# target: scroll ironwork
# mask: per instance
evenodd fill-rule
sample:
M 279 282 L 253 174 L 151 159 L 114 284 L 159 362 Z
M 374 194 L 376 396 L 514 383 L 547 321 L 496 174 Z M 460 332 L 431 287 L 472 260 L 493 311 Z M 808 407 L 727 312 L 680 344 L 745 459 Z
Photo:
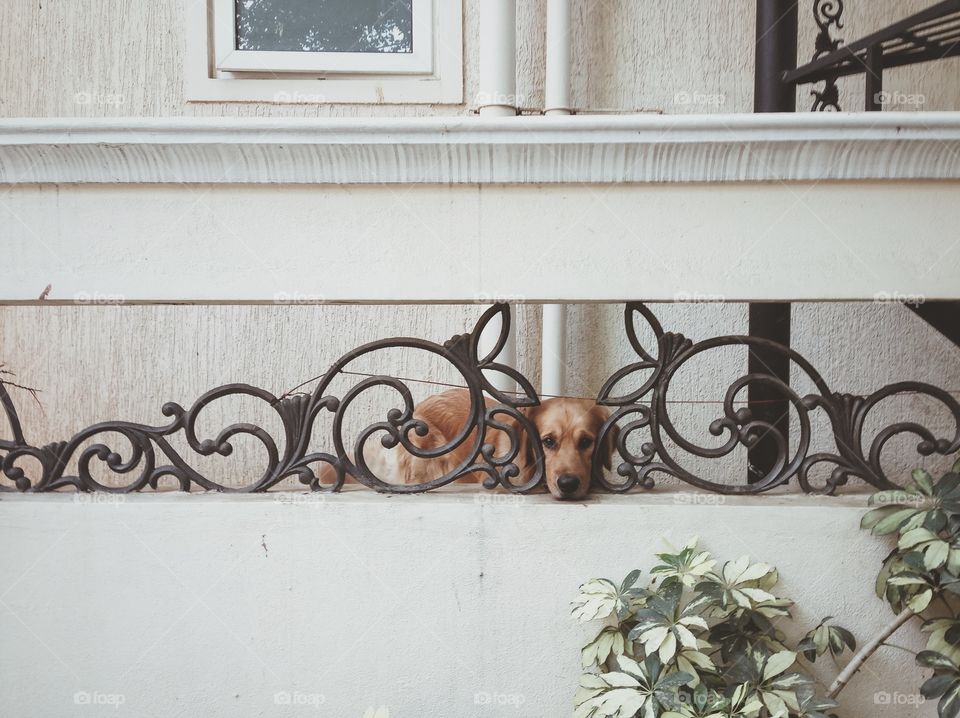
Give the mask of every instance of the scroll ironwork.
M 535 427 L 525 410 L 541 402 L 531 383 L 517 370 L 496 361 L 510 333 L 510 306 L 498 303 L 485 312 L 473 330 L 441 344 L 414 338 L 390 338 L 361 345 L 336 361 L 310 393 L 279 396 L 248 384 L 230 384 L 207 391 L 188 408 L 170 401 L 160 408 L 168 422 L 155 426 L 125 421 L 104 421 L 82 430 L 69 439 L 36 446 L 28 442 L 10 393 L 0 382 L 0 401 L 12 438 L 0 440 L 0 491 L 48 492 L 66 489 L 123 493 L 160 488 L 169 484 L 184 491 L 265 492 L 292 478 L 314 491 L 340 491 L 348 477 L 369 488 L 386 493 L 415 493 L 433 490 L 469 476 L 482 476 L 484 487 L 526 494 L 544 485 L 544 451 Z M 960 405 L 951 393 L 927 383 L 908 381 L 888 385 L 865 397 L 835 392 L 806 358 L 787 346 L 758 337 L 730 335 L 695 342 L 678 333 L 666 332 L 648 306 L 630 302 L 625 309 L 625 332 L 637 359 L 611 374 L 595 401 L 611 410 L 594 445 L 616 447 L 612 473 L 606 474 L 600 453 L 593 459 L 593 489 L 617 493 L 654 486 L 654 475 L 669 476 L 706 491 L 729 494 L 759 494 L 794 481 L 807 493 L 833 493 L 853 476 L 881 490 L 897 486 L 882 467 L 883 449 L 895 436 L 914 435 L 920 456 L 960 452 Z M 788 384 L 768 374 L 747 373 L 729 384 L 720 415 L 707 428 L 720 443 L 705 447 L 684 436 L 670 417 L 668 394 L 676 374 L 694 358 L 712 350 L 733 346 L 758 347 L 787 356 L 810 380 L 816 391 L 801 396 Z M 424 447 L 413 439 L 427 435 L 429 427 L 415 415 L 414 395 L 405 381 L 388 375 L 365 376 L 339 395 L 330 393 L 333 380 L 348 375 L 350 362 L 381 350 L 399 348 L 428 352 L 445 360 L 457 371 L 470 398 L 470 410 L 459 432 L 440 446 Z M 955 424 L 952 436 L 940 437 L 917 421 L 898 421 L 865 438 L 868 415 L 885 399 L 905 393 L 926 395 L 943 406 Z M 400 446 L 414 457 L 430 460 L 456 452 L 465 458 L 440 476 L 417 484 L 397 483 L 377 474 L 366 461 L 365 446 L 375 440 L 388 449 Z M 768 472 L 756 483 L 728 484 L 698 473 L 689 466 L 689 457 L 716 461 L 755 444 L 761 437 L 776 444 L 779 455 Z M 226 486 L 199 472 L 189 463 L 190 454 L 229 457 L 236 437 L 249 437 L 261 445 L 267 458 L 258 478 L 244 486 Z M 282 437 L 275 437 L 262 426 L 244 422 L 229 424 L 213 438 L 200 437 L 197 420 L 212 403 L 229 396 L 253 397 L 274 410 L 282 425 Z M 774 425 L 754 417 L 742 398 L 748 386 L 760 382 L 775 388 L 795 414 L 799 431 L 792 446 Z M 346 441 L 345 416 L 361 395 L 378 386 L 394 392 L 400 405 L 357 432 L 355 442 Z M 831 426 L 834 451 L 812 452 L 812 415 L 821 411 Z M 332 418 L 327 450 L 311 450 L 317 418 L 324 413 Z M 518 384 L 518 393 L 500 391 L 489 378 L 499 372 Z M 509 447 L 498 454 L 488 439 L 489 430 L 506 432 Z M 522 444 L 530 449 L 534 471 L 522 473 L 516 460 Z M 637 322 L 647 323 L 657 346 L 646 348 L 638 336 Z M 498 332 L 492 349 L 483 355 L 479 341 L 483 332 Z M 174 435 L 183 437 L 190 451 L 178 451 L 171 442 Z M 105 470 L 120 480 L 105 483 L 95 478 Z M 618 387 L 633 380 L 638 388 L 618 394 Z M 814 478 L 824 465 L 831 470 L 825 478 Z M 107 443 L 121 440 L 123 454 Z M 30 472 L 27 459 L 40 468 Z

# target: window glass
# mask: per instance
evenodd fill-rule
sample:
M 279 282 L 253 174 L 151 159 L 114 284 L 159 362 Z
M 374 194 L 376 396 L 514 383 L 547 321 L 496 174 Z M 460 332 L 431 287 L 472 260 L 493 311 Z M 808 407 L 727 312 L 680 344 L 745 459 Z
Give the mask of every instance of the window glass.
M 412 53 L 413 0 L 236 0 L 236 46 L 238 50 L 257 51 L 402 53 Z

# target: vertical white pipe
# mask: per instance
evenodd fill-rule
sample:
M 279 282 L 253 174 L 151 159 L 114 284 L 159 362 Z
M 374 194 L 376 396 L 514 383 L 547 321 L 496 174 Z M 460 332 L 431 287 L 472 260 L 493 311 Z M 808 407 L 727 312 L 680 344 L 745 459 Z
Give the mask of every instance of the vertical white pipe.
M 566 395 L 566 305 L 560 304 L 549 304 L 543 306 L 543 316 L 541 340 L 542 344 L 542 366 L 541 393 L 545 395 L 562 396 Z
M 571 75 L 571 0 L 547 0 L 545 108 L 543 112 L 547 115 L 571 115 L 570 81 Z
M 546 115 L 571 115 L 570 81 L 571 75 L 571 0 L 547 0 L 545 111 Z M 541 394 L 554 395 L 562 396 L 566 394 L 566 336 L 567 314 L 565 304 L 543 305 L 541 364 Z
M 480 4 L 480 89 L 477 99 L 480 114 L 484 116 L 515 116 L 517 112 L 516 89 L 516 0 L 483 0 Z
M 477 98 L 477 102 L 480 115 L 488 117 L 500 117 L 517 116 L 516 85 L 516 0 L 483 0 L 480 4 L 480 87 Z M 517 367 L 516 336 L 516 317 L 515 307 L 511 307 L 512 326 L 507 341 L 496 359 L 499 363 Z M 486 376 L 498 390 L 510 392 L 516 390 L 516 383 L 499 373 L 490 373 Z M 488 331 L 480 340 L 480 352 L 483 357 L 493 349 L 493 343 L 498 333 Z

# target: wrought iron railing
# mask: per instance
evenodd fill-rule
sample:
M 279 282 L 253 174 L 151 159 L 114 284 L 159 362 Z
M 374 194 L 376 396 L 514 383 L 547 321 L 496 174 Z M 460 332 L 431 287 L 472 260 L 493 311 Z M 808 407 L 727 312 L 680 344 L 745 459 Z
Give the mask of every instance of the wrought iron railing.
M 293 477 L 312 490 L 338 492 L 348 479 L 380 492 L 409 493 L 430 491 L 470 476 L 481 476 L 485 487 L 519 493 L 535 492 L 545 485 L 544 448 L 526 409 L 541 402 L 530 382 L 515 369 L 495 362 L 510 332 L 510 306 L 499 303 L 484 313 L 471 333 L 455 336 L 443 344 L 412 338 L 391 338 L 359 346 L 336 361 L 310 393 L 278 396 L 247 384 L 230 384 L 208 391 L 187 409 L 176 403 L 165 403 L 160 411 L 170 422 L 157 426 L 111 420 L 87 427 L 68 440 L 36 446 L 27 441 L 10 393 L 0 383 L 0 399 L 13 439 L 0 441 L 3 491 L 49 492 L 72 487 L 80 491 L 131 492 L 171 485 L 185 491 L 264 492 Z M 625 332 L 637 359 L 610 375 L 595 402 L 611 410 L 594 444 L 616 448 L 610 476 L 604 469 L 605 458 L 598 451 L 593 458 L 592 488 L 617 493 L 653 486 L 655 475 L 671 477 L 704 490 L 730 494 L 757 494 L 793 481 L 806 493 L 833 493 L 854 476 L 879 489 L 896 486 L 880 464 L 884 446 L 897 435 L 915 435 L 919 455 L 950 454 L 960 450 L 960 405 L 948 391 L 922 382 L 902 382 L 886 386 L 866 397 L 835 392 L 804 357 L 786 346 L 751 336 L 722 336 L 695 343 L 681 334 L 665 332 L 648 306 L 633 302 L 625 306 Z M 758 347 L 785 356 L 811 380 L 816 392 L 801 397 L 785 382 L 769 374 L 747 373 L 728 385 L 721 415 L 709 425 L 709 432 L 720 440 L 717 446 L 703 446 L 684 437 L 670 418 L 667 394 L 679 369 L 705 352 L 731 346 Z M 415 415 L 414 396 L 404 380 L 385 375 L 364 377 L 339 396 L 328 393 L 335 378 L 352 374 L 345 367 L 356 359 L 390 347 L 429 351 L 452 365 L 470 396 L 470 409 L 458 434 L 437 447 L 423 448 L 413 437 L 426 435 L 430 428 Z M 264 447 L 267 461 L 258 479 L 244 487 L 225 486 L 198 472 L 170 442 L 177 434 L 197 456 L 230 456 L 234 437 L 250 436 Z M 953 435 L 941 438 L 918 422 L 901 421 L 879 430 L 869 442 L 864 438 L 866 416 L 885 398 L 904 393 L 925 395 L 943 404 L 954 422 Z M 259 425 L 233 422 L 212 438 L 198 437 L 197 418 L 213 401 L 234 395 L 258 398 L 277 413 L 284 431 L 280 441 Z M 386 450 L 398 447 L 425 461 L 456 453 L 463 458 L 441 476 L 415 484 L 397 483 L 396 477 L 378 476 L 366 462 L 365 445 L 377 440 Z M 720 459 L 762 440 L 776 442 L 776 460 L 765 475 L 753 483 L 727 484 L 697 473 L 683 462 Z M 792 447 L 774 424 L 755 418 L 742 397 L 749 385 L 759 383 L 769 386 L 786 400 L 797 418 L 799 436 Z M 359 431 L 349 447 L 344 436 L 344 415 L 359 396 L 377 386 L 395 391 L 401 405 Z M 822 411 L 830 423 L 835 452 L 811 451 L 811 414 Z M 329 445 L 319 452 L 310 448 L 319 415 L 332 415 Z M 503 392 L 489 379 L 497 372 L 518 383 L 519 392 Z M 126 438 L 126 457 L 102 441 L 109 433 Z M 489 431 L 502 431 L 510 439 L 499 453 L 487 439 Z M 490 353 L 480 353 L 480 337 L 486 331 L 499 332 Z M 521 472 L 517 456 L 522 442 L 530 453 L 530 471 Z M 643 346 L 637 324 L 645 323 L 657 346 Z M 120 481 L 98 482 L 92 469 L 99 465 Z M 821 463 L 832 468 L 821 481 L 812 478 Z M 614 392 L 632 379 L 638 388 L 618 396 Z M 39 467 L 33 476 L 27 471 L 28 457 Z
M 812 61 L 803 66 L 784 73 L 783 82 L 797 85 L 824 82 L 822 90 L 813 90 L 813 111 L 841 110 L 837 80 L 842 77 L 861 74 L 865 76 L 865 110 L 873 111 L 882 109 L 883 74 L 885 70 L 960 56 L 960 0 L 942 0 L 921 11 L 846 45 L 833 36 L 833 30 L 843 29 L 844 0 L 814 0 L 813 13 L 819 30 Z

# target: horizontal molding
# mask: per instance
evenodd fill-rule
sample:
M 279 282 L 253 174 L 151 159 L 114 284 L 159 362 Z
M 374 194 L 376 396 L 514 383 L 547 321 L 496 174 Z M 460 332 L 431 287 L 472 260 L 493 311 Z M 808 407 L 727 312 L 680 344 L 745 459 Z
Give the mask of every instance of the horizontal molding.
M 490 120 L 473 117 L 435 118 L 302 120 L 193 118 L 84 120 L 0 119 L 0 184 L 66 183 L 232 183 L 355 184 L 596 183 L 749 182 L 831 180 L 960 180 L 960 113 L 900 113 L 846 114 L 797 114 L 669 116 L 665 115 L 529 117 Z

